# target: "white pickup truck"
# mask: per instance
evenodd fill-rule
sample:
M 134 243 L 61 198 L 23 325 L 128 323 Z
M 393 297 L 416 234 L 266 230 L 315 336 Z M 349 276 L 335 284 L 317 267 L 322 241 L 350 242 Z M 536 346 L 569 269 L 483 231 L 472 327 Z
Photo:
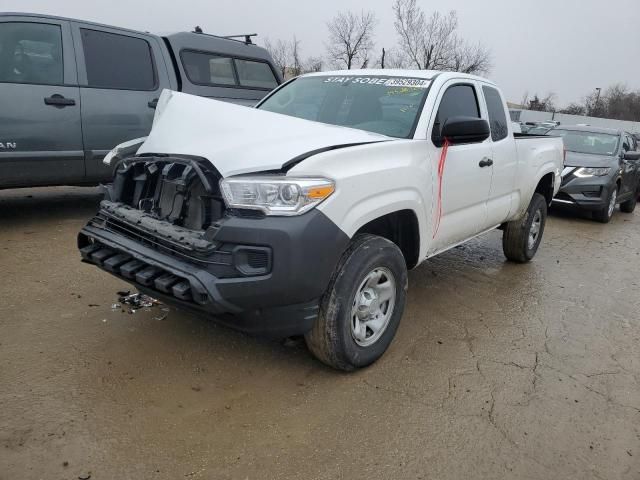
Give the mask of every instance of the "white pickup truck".
M 457 73 L 399 70 L 355 70 L 303 75 L 276 89 L 253 109 L 170 91 L 162 92 L 150 136 L 114 150 L 107 158 L 118 163 L 114 180 L 96 216 L 80 231 L 78 243 L 83 260 L 101 267 L 155 297 L 209 315 L 226 324 L 245 331 L 274 336 L 304 335 L 311 352 L 326 364 L 348 371 L 371 364 L 385 352 L 394 336 L 405 308 L 408 270 L 435 255 L 492 229 L 503 229 L 503 251 L 509 260 L 526 263 L 535 255 L 542 238 L 549 203 L 560 187 L 564 145 L 559 137 L 514 137 L 504 100 L 497 86 L 483 78 Z

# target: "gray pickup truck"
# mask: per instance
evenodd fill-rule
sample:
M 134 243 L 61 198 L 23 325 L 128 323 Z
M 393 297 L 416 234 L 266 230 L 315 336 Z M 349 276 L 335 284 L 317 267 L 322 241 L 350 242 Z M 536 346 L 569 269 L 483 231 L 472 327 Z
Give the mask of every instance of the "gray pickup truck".
M 0 188 L 60 185 L 89 185 L 112 180 L 112 168 L 101 163 L 103 156 L 116 145 L 128 140 L 147 135 L 150 131 L 156 104 L 162 90 L 169 89 L 252 106 L 282 81 L 268 51 L 249 42 L 199 33 L 179 33 L 161 36 L 71 19 L 20 13 L 0 13 Z

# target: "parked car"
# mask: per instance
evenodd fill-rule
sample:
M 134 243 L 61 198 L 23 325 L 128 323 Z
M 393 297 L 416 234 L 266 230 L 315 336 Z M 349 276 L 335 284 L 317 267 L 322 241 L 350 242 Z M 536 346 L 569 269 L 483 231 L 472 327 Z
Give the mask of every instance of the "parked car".
M 563 138 L 566 151 L 565 167 L 562 174 L 562 186 L 553 202 L 573 206 L 590 211 L 595 219 L 603 223 L 608 223 L 613 215 L 618 203 L 622 212 L 629 213 L 634 211 L 640 187 L 640 154 L 637 150 L 637 144 L 631 135 L 624 131 L 586 126 L 562 126 L 551 130 L 548 134 Z
M 397 70 L 353 70 L 302 75 L 267 96 L 254 110 L 165 90 L 161 97 L 151 133 L 133 156 L 119 159 L 114 182 L 97 215 L 81 231 L 77 242 L 83 258 L 165 301 L 208 314 L 237 329 L 276 336 L 304 334 L 310 350 L 327 365 L 346 370 L 366 366 L 380 357 L 392 341 L 405 307 L 408 268 L 494 228 L 503 228 L 502 248 L 507 258 L 518 263 L 532 260 L 541 242 L 549 203 L 559 187 L 563 156 L 562 139 L 547 137 L 514 138 L 503 95 L 493 83 L 480 77 L 448 72 Z
M 548 133 L 551 129 L 551 127 L 539 125 L 537 126 L 533 126 L 527 130 L 526 134 L 529 135 L 544 135 Z
M 102 163 L 103 156 L 116 145 L 126 140 L 147 135 L 150 130 L 155 106 L 162 90 L 166 88 L 252 106 L 282 81 L 266 49 L 245 42 L 198 33 L 178 33 L 162 37 L 146 33 L 71 19 L 22 13 L 0 13 L 0 188 L 74 184 L 93 184 L 112 179 L 112 169 Z

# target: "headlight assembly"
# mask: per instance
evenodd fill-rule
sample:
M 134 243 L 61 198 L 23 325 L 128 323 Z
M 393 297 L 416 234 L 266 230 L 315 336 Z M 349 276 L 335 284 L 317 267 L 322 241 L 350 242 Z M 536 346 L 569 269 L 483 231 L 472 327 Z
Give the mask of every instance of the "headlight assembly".
M 582 167 L 575 171 L 574 175 L 581 178 L 597 176 L 604 176 L 608 175 L 611 169 L 607 167 L 598 168 L 588 167 Z
M 324 178 L 295 178 L 283 176 L 275 176 L 245 177 L 241 176 L 222 179 L 220 185 L 226 204 L 229 208 L 242 209 L 250 209 L 262 211 L 265 215 L 284 216 L 290 216 L 299 215 L 313 208 L 332 194 L 335 189 L 335 183 L 331 180 Z

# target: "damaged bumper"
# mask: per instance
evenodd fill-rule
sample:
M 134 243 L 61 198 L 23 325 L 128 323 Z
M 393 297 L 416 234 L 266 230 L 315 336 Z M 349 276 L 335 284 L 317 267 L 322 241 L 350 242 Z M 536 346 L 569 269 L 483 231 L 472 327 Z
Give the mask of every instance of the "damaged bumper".
M 279 337 L 301 334 L 310 330 L 318 314 L 320 298 L 326 289 L 333 271 L 348 242 L 348 237 L 320 211 L 314 210 L 298 217 L 262 217 L 224 216 L 205 231 L 198 232 L 146 216 L 137 209 L 111 201 L 103 201 L 99 213 L 80 231 L 78 245 L 83 261 L 90 263 L 132 284 L 141 291 L 169 303 L 212 316 L 222 323 L 237 329 L 256 334 Z

